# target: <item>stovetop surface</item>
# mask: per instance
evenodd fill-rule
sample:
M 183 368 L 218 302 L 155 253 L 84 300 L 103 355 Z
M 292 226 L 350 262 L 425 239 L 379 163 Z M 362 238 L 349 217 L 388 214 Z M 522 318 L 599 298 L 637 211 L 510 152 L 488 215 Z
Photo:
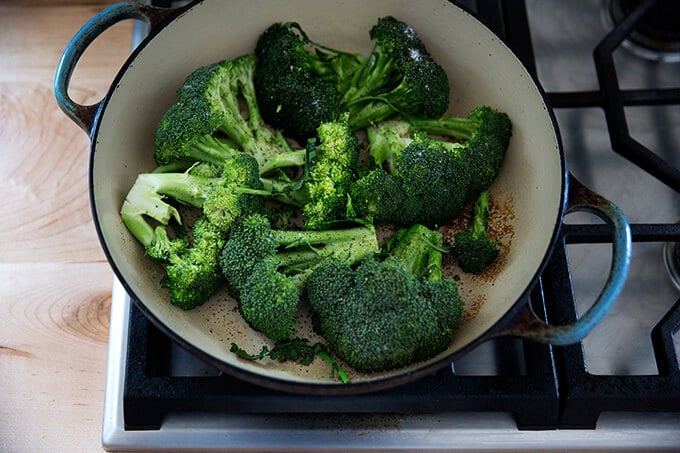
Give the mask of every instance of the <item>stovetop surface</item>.
M 587 186 L 617 204 L 631 220 L 634 240 L 631 273 L 620 299 L 604 321 L 579 345 L 554 348 L 511 339 L 488 342 L 435 376 L 407 388 L 390 400 L 383 394 L 343 401 L 285 396 L 223 376 L 167 340 L 135 310 L 119 283 L 114 282 L 103 442 L 107 449 L 207 448 L 224 449 L 395 449 L 506 450 L 612 449 L 641 450 L 647 448 L 680 449 L 680 374 L 676 349 L 680 346 L 680 290 L 668 276 L 664 264 L 664 246 L 680 239 L 680 180 L 656 175 L 655 168 L 644 169 L 625 156 L 626 151 L 611 134 L 611 100 L 604 96 L 593 51 L 615 26 L 608 12 L 612 0 L 524 0 L 470 0 L 460 1 L 498 32 L 537 76 L 556 115 L 570 172 Z M 680 63 L 645 59 L 626 42 L 611 53 L 629 138 L 662 158 L 670 168 L 680 168 Z M 563 248 L 559 246 L 531 298 L 532 305 L 555 323 L 569 322 L 586 309 L 605 283 L 611 257 L 608 230 L 585 214 L 567 215 Z M 162 351 L 163 361 L 149 361 L 149 343 Z M 647 92 L 663 88 L 663 102 Z M 327 414 L 335 406 L 341 413 Z
M 124 328 L 111 331 L 102 442 L 109 451 L 395 451 L 497 451 L 510 452 L 543 451 L 562 452 L 579 450 L 594 451 L 676 451 L 680 443 L 680 418 L 677 413 L 657 412 L 644 413 L 611 411 L 600 414 L 596 428 L 520 430 L 511 409 L 483 411 L 477 409 L 415 413 L 343 413 L 289 412 L 263 413 L 237 407 L 224 411 L 201 410 L 169 412 L 163 416 L 159 427 L 125 429 L 124 386 L 128 349 L 129 327 L 135 311 L 121 284 L 114 280 L 111 322 Z M 199 377 L 215 378 L 214 371 L 187 353 L 178 350 L 176 359 L 181 370 L 175 370 L 177 380 L 187 374 L 192 381 Z M 470 357 L 484 356 L 484 351 L 473 351 Z M 225 386 L 234 382 L 224 375 Z M 167 383 L 167 376 L 159 379 Z

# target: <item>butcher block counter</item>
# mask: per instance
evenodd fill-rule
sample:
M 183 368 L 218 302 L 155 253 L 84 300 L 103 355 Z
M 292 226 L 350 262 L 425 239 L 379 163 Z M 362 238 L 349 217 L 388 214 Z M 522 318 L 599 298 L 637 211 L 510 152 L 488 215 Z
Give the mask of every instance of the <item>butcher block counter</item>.
M 0 179 L 4 193 L 0 223 L 0 452 L 100 452 L 110 305 L 113 274 L 100 247 L 91 215 L 88 193 L 89 140 L 86 134 L 61 112 L 54 99 L 52 86 L 56 65 L 69 40 L 86 21 L 112 2 L 76 0 L 61 2 L 46 0 L 3 0 L 0 5 Z M 132 36 L 132 21 L 125 21 L 106 31 L 87 51 L 77 68 L 70 87 L 70 94 L 78 103 L 91 104 L 100 100 L 129 52 Z

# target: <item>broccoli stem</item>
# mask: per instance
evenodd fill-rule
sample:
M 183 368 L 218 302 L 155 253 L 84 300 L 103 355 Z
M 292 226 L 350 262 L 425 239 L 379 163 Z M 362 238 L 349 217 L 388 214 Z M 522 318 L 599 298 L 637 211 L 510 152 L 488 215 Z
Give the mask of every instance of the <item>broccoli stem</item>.
M 349 125 L 354 130 L 363 129 L 371 124 L 385 120 L 394 115 L 397 110 L 392 105 L 382 98 L 378 97 L 367 97 L 358 102 L 354 102 L 348 105 L 350 116 Z
M 394 59 L 389 55 L 383 51 L 381 47 L 377 45 L 369 56 L 363 67 L 355 73 L 349 87 L 341 99 L 341 103 L 345 105 L 351 104 L 373 94 L 376 90 L 385 86 L 388 82 L 393 71 Z
M 155 228 L 144 218 L 147 216 L 164 225 L 168 224 L 171 219 L 181 224 L 180 214 L 174 207 L 163 200 L 163 194 L 159 190 L 169 185 L 167 179 L 159 176 L 163 174 L 143 174 L 138 176 L 137 180 L 127 195 L 121 209 L 121 214 L 124 224 L 140 243 L 146 247 L 152 246 L 157 238 Z
M 218 138 L 211 135 L 204 135 L 192 143 L 186 153 L 186 157 L 192 160 L 220 165 L 224 163 L 226 159 L 234 155 L 234 153 L 239 152 L 228 139 Z
M 293 167 L 303 167 L 306 163 L 306 149 L 299 149 L 270 155 L 264 160 L 260 166 L 260 174 L 264 175 L 274 170 L 279 169 Z
M 331 377 L 333 377 L 337 374 L 339 380 L 343 383 L 347 383 L 351 380 L 340 366 L 330 355 L 323 351 L 318 351 L 317 354 L 324 360 L 331 365 L 332 370 L 331 373 Z
M 489 191 L 484 191 L 479 196 L 475 204 L 472 223 L 470 227 L 472 234 L 475 239 L 478 239 L 486 236 L 489 223 Z
M 428 271 L 427 280 L 431 282 L 438 282 L 444 280 L 442 263 L 443 257 L 443 253 L 442 249 L 431 249 L 429 255 L 428 259 L 427 266 Z
M 368 151 L 375 164 L 382 167 L 391 174 L 397 174 L 396 162 L 398 161 L 401 151 L 409 145 L 412 140 L 410 123 L 398 120 L 387 121 L 376 126 L 371 126 L 367 128 L 367 137 L 369 145 Z
M 433 119 L 415 117 L 409 117 L 408 120 L 414 128 L 421 130 L 430 134 L 466 140 L 471 138 L 473 133 L 479 125 L 477 121 L 469 118 L 446 115 Z
M 414 275 L 420 278 L 427 277 L 428 280 L 433 281 L 441 280 L 442 276 L 442 261 L 443 241 L 441 233 L 435 230 L 431 230 L 421 224 L 416 224 L 406 229 L 402 229 L 393 236 L 388 244 L 387 249 L 390 256 L 399 261 Z
M 275 257 L 276 261 L 284 271 L 288 269 L 299 275 L 299 284 L 303 283 L 307 274 L 305 270 L 315 265 L 324 259 L 332 257 L 344 262 L 353 263 L 375 250 L 376 244 L 375 233 L 372 228 L 358 227 L 350 229 L 307 231 L 273 230 L 273 240 L 281 250 Z

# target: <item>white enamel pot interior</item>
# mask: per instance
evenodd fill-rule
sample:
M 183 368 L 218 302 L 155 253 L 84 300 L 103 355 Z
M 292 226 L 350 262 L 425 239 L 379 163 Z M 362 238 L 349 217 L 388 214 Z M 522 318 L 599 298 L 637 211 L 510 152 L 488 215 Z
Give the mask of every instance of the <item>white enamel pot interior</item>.
M 523 66 L 501 41 L 469 13 L 449 2 L 434 0 L 414 2 L 410 0 L 368 1 L 358 0 L 332 1 L 204 0 L 166 20 L 155 21 L 151 36 L 134 52 L 113 83 L 109 94 L 80 125 L 90 132 L 92 141 L 91 196 L 94 215 L 102 245 L 118 278 L 141 310 L 177 343 L 222 370 L 255 383 L 284 390 L 326 394 L 369 391 L 394 386 L 430 373 L 506 328 L 526 307 L 526 296 L 549 255 L 566 208 L 567 174 L 555 125 L 540 89 Z M 391 15 L 410 24 L 420 34 L 432 56 L 447 70 L 451 88 L 450 114 L 464 115 L 475 106 L 488 105 L 508 113 L 513 123 L 513 134 L 503 167 L 491 190 L 493 202 L 492 224 L 503 245 L 501 255 L 493 269 L 477 277 L 464 274 L 452 264 L 446 271 L 460 280 L 460 292 L 466 303 L 465 321 L 446 351 L 428 361 L 384 373 L 363 374 L 347 369 L 352 383 L 341 384 L 331 378 L 327 364 L 319 359 L 310 366 L 269 362 L 245 362 L 228 351 L 233 341 L 249 351 L 258 351 L 268 340 L 253 330 L 240 318 L 235 302 L 223 291 L 194 311 L 183 311 L 169 303 L 167 293 L 160 284 L 162 269 L 151 263 L 140 246 L 125 228 L 119 215 L 120 208 L 138 173 L 153 170 L 153 133 L 161 116 L 174 101 L 176 90 L 190 72 L 202 65 L 252 52 L 259 34 L 274 21 L 297 21 L 311 38 L 331 46 L 368 54 L 372 47 L 368 31 L 378 18 Z M 313 333 L 308 312 L 301 311 L 298 335 L 315 340 L 320 339 Z

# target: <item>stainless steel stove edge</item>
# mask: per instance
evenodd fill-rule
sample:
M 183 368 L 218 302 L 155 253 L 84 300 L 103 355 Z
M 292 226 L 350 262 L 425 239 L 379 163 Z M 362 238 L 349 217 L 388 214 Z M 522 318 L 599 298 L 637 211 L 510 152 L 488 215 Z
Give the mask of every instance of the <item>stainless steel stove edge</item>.
M 125 430 L 123 416 L 123 392 L 130 300 L 119 281 L 113 280 L 109 344 L 102 436 L 102 446 L 108 451 L 256 451 L 450 451 L 460 452 L 485 450 L 491 452 L 602 450 L 613 451 L 677 451 L 680 446 L 680 418 L 672 414 L 655 413 L 635 414 L 630 413 L 602 414 L 596 430 L 519 431 L 511 413 L 454 413 L 423 415 L 340 415 L 328 420 L 318 415 L 299 415 L 179 414 L 168 414 L 159 430 Z

